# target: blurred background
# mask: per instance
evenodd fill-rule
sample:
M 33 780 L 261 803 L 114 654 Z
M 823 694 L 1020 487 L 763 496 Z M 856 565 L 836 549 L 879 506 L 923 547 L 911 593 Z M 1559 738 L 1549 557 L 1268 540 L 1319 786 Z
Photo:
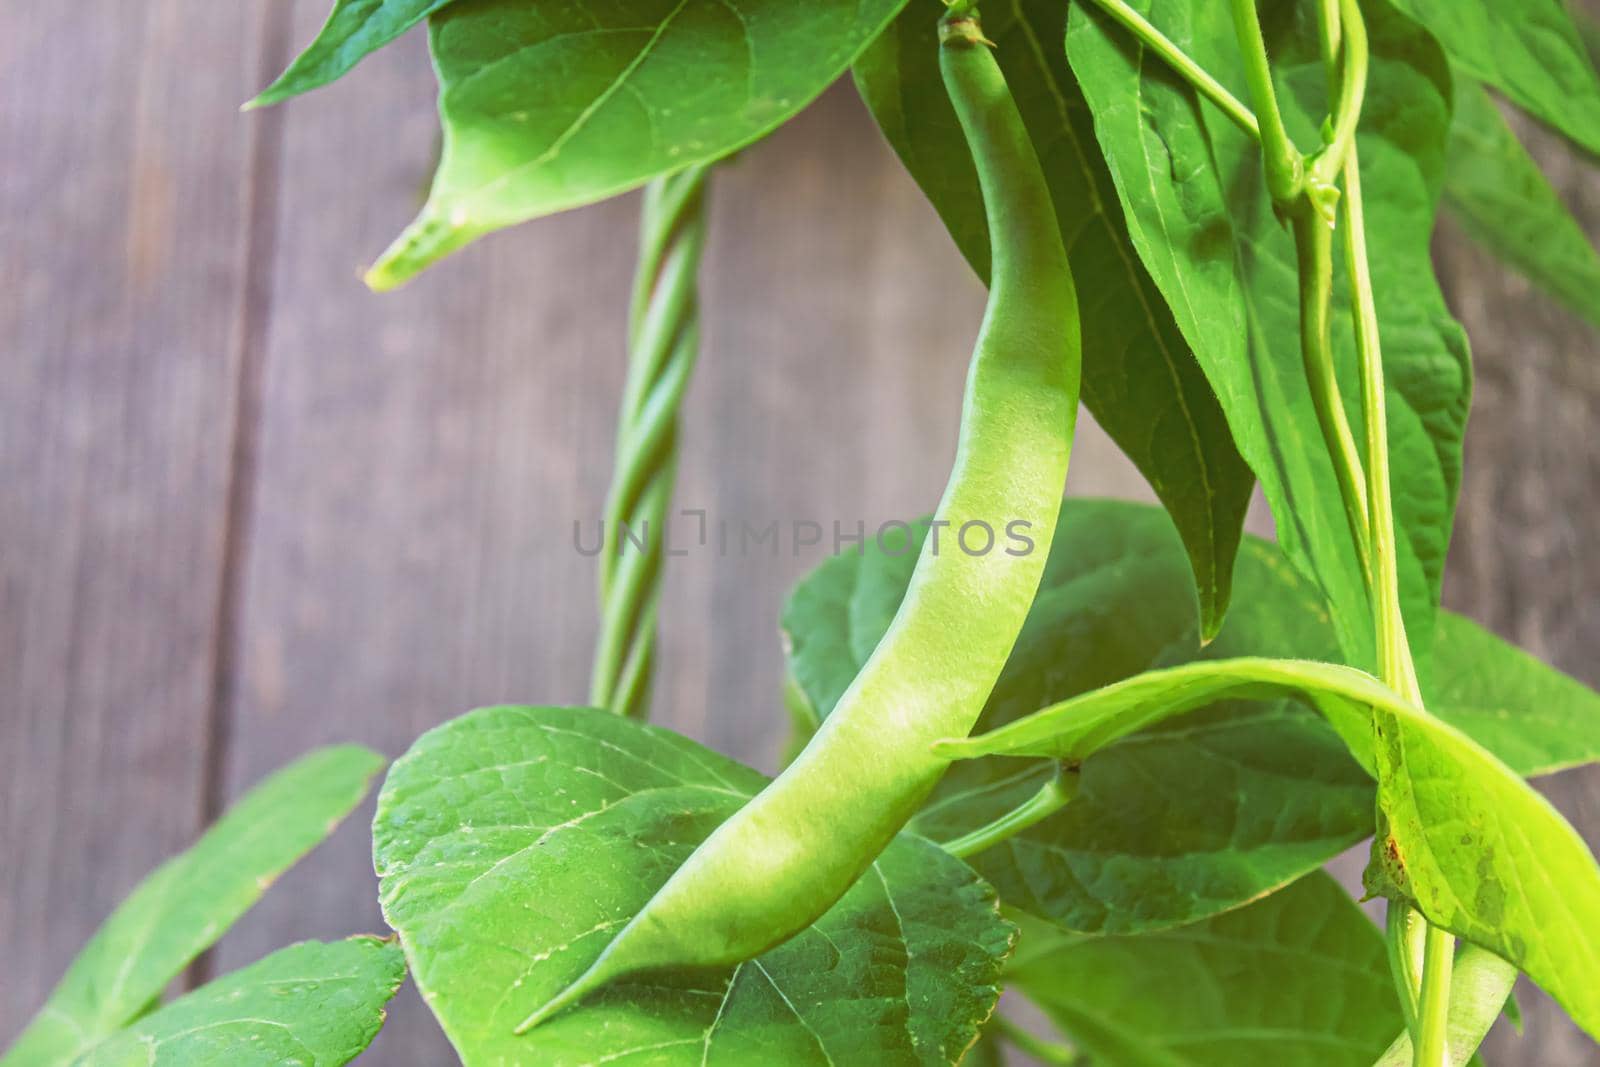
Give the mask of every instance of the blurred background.
M 396 756 L 424 729 L 481 703 L 583 703 L 596 616 L 593 564 L 573 548 L 573 522 L 599 518 L 609 472 L 638 202 L 631 196 L 488 238 L 393 296 L 368 294 L 356 274 L 410 218 L 428 177 L 435 128 L 432 79 L 417 35 L 373 57 L 345 82 L 274 111 L 237 112 L 322 22 L 329 0 L 78 0 L 0 5 L 0 1046 L 16 1035 L 87 935 L 134 884 L 258 778 L 314 745 L 354 739 Z M 678 503 L 732 521 L 878 522 L 928 510 L 948 471 L 966 357 L 981 311 L 982 291 L 846 84 L 716 176 L 703 281 L 704 345 L 685 413 Z M 1447 294 L 1473 339 L 1479 381 L 1445 601 L 1592 685 L 1600 681 L 1600 338 L 1445 228 L 1435 248 Z M 828 551 L 827 543 L 792 557 L 694 555 L 669 562 L 656 719 L 770 771 L 785 735 L 777 615 L 786 589 Z M 291 940 L 381 930 L 366 832 L 370 803 L 242 922 L 188 980 L 233 968 Z M 1547 1001 L 1528 993 L 1524 1037 L 1501 1025 L 1486 1052 L 1497 1065 L 1593 1065 L 1596 1051 Z M 432 1019 L 408 990 L 367 1059 L 398 1067 L 453 1061 Z M 1075 456 L 1070 492 L 1152 498 L 1133 469 L 1091 425 Z M 1519 125 L 1580 218 L 1600 229 L 1600 180 L 1525 120 Z M 1595 846 L 1600 845 L 1600 774 L 1574 772 L 1540 783 Z

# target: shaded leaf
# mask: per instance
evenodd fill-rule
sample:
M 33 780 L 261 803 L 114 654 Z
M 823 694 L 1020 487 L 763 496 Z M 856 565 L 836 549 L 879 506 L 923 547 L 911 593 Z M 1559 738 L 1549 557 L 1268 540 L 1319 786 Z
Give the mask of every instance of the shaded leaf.
M 1068 808 L 971 861 L 1009 903 L 1079 931 L 1129 932 L 1187 923 L 1239 905 L 1298 878 L 1372 832 L 1372 786 L 1331 729 L 1309 710 L 1289 701 L 1267 704 L 1233 701 L 1218 704 L 1172 728 L 1130 737 L 1099 752 L 1083 766 L 1077 796 Z M 978 727 L 988 730 L 1047 705 L 1158 666 L 1187 662 L 1202 655 L 1193 585 L 1181 543 L 1160 509 L 1132 503 L 1070 499 L 1066 501 L 1038 596 Z M 904 593 L 916 546 L 869 546 L 865 555 L 828 560 L 797 588 L 783 613 L 792 672 L 819 712 L 827 714 L 886 628 Z M 1319 594 L 1267 544 L 1248 538 L 1240 554 L 1234 608 L 1206 654 L 1319 655 L 1336 650 Z M 1050 777 L 1051 768 L 984 761 L 954 766 L 913 825 L 920 832 L 944 841 L 970 831 L 1022 802 Z
M 1231 700 L 1109 745 L 1083 764 L 1078 795 L 1067 809 L 971 860 L 1010 903 L 1075 929 L 1129 931 L 1181 924 L 1236 906 L 1309 871 L 1372 831 L 1372 787 L 1326 724 L 1295 701 L 1256 703 Z M 1247 537 L 1240 552 L 1236 601 L 1217 640 L 1202 650 L 1184 552 L 1159 509 L 1125 502 L 1068 499 L 1031 615 L 979 723 L 979 730 L 993 729 L 1038 709 L 1148 670 L 1202 659 L 1254 655 L 1335 661 L 1341 656 L 1326 605 L 1317 589 L 1269 543 Z M 1524 776 L 1600 759 L 1600 697 L 1458 616 L 1440 613 L 1437 685 L 1428 698 L 1436 716 L 1464 730 Z M 819 565 L 791 594 L 783 616 L 790 674 L 818 713 L 827 715 L 888 626 L 904 593 L 918 543 L 889 539 Z M 1050 778 L 1051 767 L 976 760 L 953 767 L 913 826 L 939 841 L 953 839 L 1016 807 Z
M 1130 1067 L 1368 1067 L 1403 1023 L 1395 997 L 1381 934 L 1334 881 L 1318 871 L 1250 906 L 1183 928 L 1135 937 L 1074 937 L 1038 923 L 1024 923 L 1016 958 L 1007 971 L 1008 982 L 1035 1002 L 1099 1062 Z
M 511 1032 L 520 1021 L 581 973 L 698 843 L 763 785 L 763 777 L 680 736 L 592 709 L 493 708 L 470 713 L 423 736 L 387 777 L 373 828 L 384 915 L 401 934 L 417 984 L 467 1066 L 504 1063 L 579 1064 L 629 1059 L 658 1065 L 793 1062 L 949 1064 L 971 1046 L 997 997 L 1000 963 L 1013 932 L 999 917 L 992 889 L 932 843 L 902 834 L 825 917 L 792 940 L 737 968 L 653 973 L 616 982 L 519 1038 Z
M 369 937 L 356 937 L 336 943 L 304 942 L 279 950 L 251 965 L 217 979 L 166 1005 L 93 1049 L 76 1063 L 80 1067 L 336 1067 L 357 1058 L 384 1024 L 384 1007 L 405 978 L 405 961 L 399 945 Z
M 1233 568 L 1254 478 L 1238 452 L 1217 399 L 1160 294 L 1132 248 L 1111 179 L 1096 142 L 1091 118 L 1061 47 L 1069 6 L 1059 0 L 992 0 L 983 5 L 983 22 L 1044 166 L 1079 291 L 1084 351 L 1083 399 L 1099 423 L 1138 467 L 1171 515 L 1190 554 L 1206 636 L 1215 634 L 1229 601 Z M 987 228 L 974 164 L 940 79 L 934 8 L 913 3 L 863 55 L 854 68 L 857 85 L 884 134 L 923 189 L 975 271 L 987 281 L 989 256 Z
M 327 84 L 341 77 L 368 55 L 399 37 L 431 14 L 456 0 L 336 0 L 331 13 L 315 39 L 268 88 L 251 101 L 250 107 L 268 106 Z
M 1068 54 L 1094 113 L 1096 130 L 1118 188 L 1132 238 L 1220 398 L 1241 451 L 1260 478 L 1287 555 L 1316 578 L 1327 595 L 1347 662 L 1367 668 L 1375 663 L 1371 613 L 1333 471 L 1306 384 L 1298 340 L 1297 273 L 1293 242 L 1272 213 L 1257 146 L 1091 5 L 1074 5 L 1067 37 Z M 1386 367 L 1402 604 L 1423 681 L 1430 677 L 1429 643 L 1460 478 L 1461 442 L 1471 387 L 1465 335 L 1449 316 L 1432 273 L 1429 245 L 1450 115 L 1450 75 L 1439 49 L 1421 29 L 1379 1 L 1366 5 L 1373 57 L 1359 137 L 1371 264 Z M 1326 92 L 1312 4 L 1270 9 L 1266 30 L 1286 123 L 1300 145 L 1319 144 Z M 1236 89 L 1242 82 L 1228 5 L 1168 0 L 1139 0 L 1134 5 L 1205 67 Z M 1333 333 L 1342 389 L 1357 438 L 1363 437 L 1346 283 L 1336 278 Z
M 38 1016 L 0 1063 L 7 1067 L 41 1067 L 69 1062 L 144 1013 L 173 978 L 255 904 L 274 879 L 322 840 L 360 802 L 385 760 L 375 753 L 352 745 L 317 750 L 267 779 L 234 804 L 190 849 L 164 864 L 143 881 L 84 946 Z
M 1435 686 L 1427 696 L 1427 706 L 1436 716 L 1457 727 L 1525 777 L 1546 774 L 1600 760 L 1600 694 L 1460 616 L 1441 611 L 1437 634 L 1439 667 Z
M 1331 664 L 1256 659 L 1196 664 L 1155 672 L 1047 709 L 981 736 L 947 742 L 940 749 L 963 759 L 995 754 L 1069 759 L 1110 722 L 1130 728 L 1179 714 L 1214 693 L 1300 689 L 1331 722 L 1360 761 L 1375 773 L 1387 833 L 1375 846 L 1368 889 L 1392 898 L 1413 901 L 1430 921 L 1494 951 L 1529 974 L 1593 1035 L 1600 1035 L 1600 868 L 1579 835 L 1541 795 L 1466 735 L 1409 704 L 1361 671 Z
M 1445 188 L 1445 204 L 1466 232 L 1499 258 L 1591 322 L 1600 325 L 1600 255 L 1483 88 L 1472 80 L 1457 74 L 1455 88 L 1455 107 Z
M 398 285 L 443 256 L 494 230 L 618 194 L 660 175 L 719 158 L 764 135 L 800 110 L 838 76 L 902 6 L 906 0 L 822 0 L 798 6 L 783 0 L 602 0 L 554 5 L 513 0 L 460 0 L 430 19 L 430 42 L 440 83 L 440 111 L 445 134 L 442 158 L 428 201 L 418 217 L 369 272 L 368 283 L 379 290 Z
M 1397 5 L 1425 25 L 1462 69 L 1479 81 L 1492 85 L 1514 102 L 1592 152 L 1600 153 L 1600 84 L 1582 38 L 1562 0 L 1473 0 L 1469 4 L 1451 0 L 1395 0 Z

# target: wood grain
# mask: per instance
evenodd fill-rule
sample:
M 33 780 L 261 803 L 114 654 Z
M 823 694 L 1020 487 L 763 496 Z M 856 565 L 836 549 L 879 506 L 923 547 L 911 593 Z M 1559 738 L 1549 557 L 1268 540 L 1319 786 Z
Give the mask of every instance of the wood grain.
M 84 0 L 70 4 L 0 5 L 0 450 L 0 893 L 0 1045 L 31 1015 L 88 933 L 145 873 L 198 832 L 204 783 L 246 287 L 250 206 L 257 125 L 236 115 L 261 50 L 260 6 L 194 0 Z
M 1436 244 L 1435 255 L 1451 307 L 1472 339 L 1476 382 L 1473 411 L 1468 429 L 1463 493 L 1445 584 L 1445 602 L 1591 686 L 1600 686 L 1600 556 L 1594 550 L 1600 531 L 1600 334 L 1506 271 L 1447 224 Z M 1595 1063 L 1595 1047 L 1550 1000 L 1524 980 L 1518 994 L 1526 1015 L 1526 1034 L 1520 1037 L 1502 1022 L 1484 1048 L 1490 1064 L 1582 1065 Z M 1592 161 L 1579 158 L 1558 139 L 1523 117 L 1512 115 L 1515 126 L 1593 239 L 1600 238 L 1600 186 Z M 1539 785 L 1586 838 L 1591 848 L 1600 850 L 1600 768 L 1590 767 L 1543 779 Z
M 79 942 L 141 874 L 192 837 L 202 814 L 316 743 L 356 739 L 397 755 L 424 729 L 483 702 L 582 702 L 595 620 L 593 566 L 572 547 L 572 522 L 598 518 L 609 472 L 637 207 L 632 197 L 524 226 L 459 254 L 395 297 L 367 294 L 356 274 L 412 214 L 425 181 L 435 122 L 422 41 L 415 35 L 368 61 L 348 80 L 260 119 L 233 114 L 285 47 L 316 32 L 325 3 L 81 2 L 0 7 L 0 338 L 0 855 L 30 857 L 0 870 L 0 1035 L 9 1036 L 43 996 Z M 931 508 L 948 467 L 966 358 L 983 293 L 848 88 L 836 87 L 802 117 L 718 172 L 704 274 L 704 353 L 686 405 L 678 506 L 706 512 L 713 542 L 669 563 L 656 720 L 770 770 L 783 740 L 777 612 L 787 588 L 829 550 L 834 521 L 847 531 Z M 1450 603 L 1596 684 L 1600 563 L 1584 550 L 1600 529 L 1600 369 L 1595 336 L 1449 233 L 1437 248 L 1450 296 L 1474 338 L 1480 378 L 1459 532 L 1446 587 Z M 364 816 L 357 816 L 223 941 L 213 968 L 233 968 L 292 939 L 380 929 Z M 1591 1063 L 1592 1050 L 1547 1003 L 1529 997 L 1529 1035 L 1493 1038 L 1496 1065 Z M 400 1067 L 453 1061 L 430 1015 L 408 990 L 368 1059 Z M 1070 491 L 1152 499 L 1131 467 L 1091 424 L 1076 449 Z M 1571 773 L 1548 784 L 1570 818 L 1600 833 L 1600 778 Z M 1587 219 L 1600 220 L 1594 179 L 1546 137 L 1538 145 Z M 716 551 L 716 523 L 784 529 L 779 553 Z M 793 522 L 821 523 L 825 543 L 794 551 Z

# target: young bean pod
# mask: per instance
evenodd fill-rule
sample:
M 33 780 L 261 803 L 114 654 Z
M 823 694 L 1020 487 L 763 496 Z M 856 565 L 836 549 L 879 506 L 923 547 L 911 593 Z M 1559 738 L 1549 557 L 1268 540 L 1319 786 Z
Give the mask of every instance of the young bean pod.
M 521 1033 L 614 978 L 647 968 L 732 964 L 752 958 L 806 928 L 838 900 L 902 828 L 939 780 L 948 763 L 931 752 L 933 741 L 970 732 L 1000 673 L 1036 594 L 1060 507 L 1078 406 L 1081 339 L 1075 289 L 1040 162 L 970 3 L 956 3 L 940 22 L 941 72 L 977 165 L 992 243 L 993 265 L 988 303 L 968 376 L 956 460 L 930 535 L 893 623 L 836 707 L 794 763 L 701 845 L 580 977 L 521 1024 Z M 1007 529 L 1025 529 L 1035 545 L 1028 553 L 1005 547 Z

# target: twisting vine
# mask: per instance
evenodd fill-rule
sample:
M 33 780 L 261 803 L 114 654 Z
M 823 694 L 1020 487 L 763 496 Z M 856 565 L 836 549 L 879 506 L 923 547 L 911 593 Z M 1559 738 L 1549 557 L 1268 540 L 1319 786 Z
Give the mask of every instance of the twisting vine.
M 605 511 L 599 580 L 601 616 L 590 687 L 591 704 L 641 719 L 647 714 L 657 638 L 657 622 L 669 507 L 676 475 L 679 406 L 697 356 L 699 341 L 697 275 L 705 240 L 705 200 L 709 165 L 698 165 L 651 182 L 645 189 L 640 231 L 640 251 L 630 310 L 628 371 L 620 410 L 614 471 Z

